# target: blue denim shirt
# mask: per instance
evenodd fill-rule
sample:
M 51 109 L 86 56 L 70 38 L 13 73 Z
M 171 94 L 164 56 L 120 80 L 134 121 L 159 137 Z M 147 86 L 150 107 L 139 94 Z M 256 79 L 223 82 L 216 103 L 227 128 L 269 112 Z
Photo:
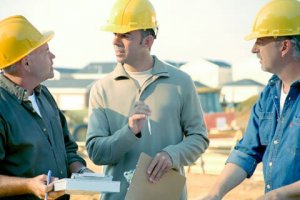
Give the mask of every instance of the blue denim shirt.
M 300 98 L 299 94 L 300 90 L 300 80 L 293 83 L 288 94 L 281 114 L 280 113 L 280 101 L 281 81 L 275 74 L 270 80 L 268 85 L 266 86 L 259 99 L 254 106 L 250 117 L 247 129 L 243 138 L 236 146 L 228 158 L 227 162 L 234 163 L 243 168 L 247 172 L 248 178 L 252 175 L 258 163 L 263 161 L 263 170 L 265 182 L 265 193 L 275 189 L 292 183 L 300 180 Z

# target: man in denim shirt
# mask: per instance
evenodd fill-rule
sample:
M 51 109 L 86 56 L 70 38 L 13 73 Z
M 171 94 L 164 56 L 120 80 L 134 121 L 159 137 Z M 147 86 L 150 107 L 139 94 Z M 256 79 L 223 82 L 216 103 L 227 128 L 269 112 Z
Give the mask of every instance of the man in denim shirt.
M 207 196 L 201 200 L 217 200 L 222 199 L 224 195 L 239 184 L 246 178 L 251 177 L 258 163 L 262 161 L 265 184 L 265 195 L 258 198 L 259 200 L 266 199 L 300 199 L 300 95 L 300 2 L 296 0 L 274 0 L 266 4 L 257 15 L 253 28 L 253 32 L 245 39 L 257 39 L 251 51 L 256 54 L 260 61 L 263 70 L 274 74 L 257 101 L 253 108 L 247 129 L 243 138 L 236 146 L 228 158 L 227 163 L 221 175 Z

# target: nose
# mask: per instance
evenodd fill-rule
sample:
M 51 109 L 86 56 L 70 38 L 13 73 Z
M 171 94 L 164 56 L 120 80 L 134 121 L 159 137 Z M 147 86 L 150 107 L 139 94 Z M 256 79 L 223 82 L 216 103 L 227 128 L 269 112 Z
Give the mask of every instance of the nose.
M 119 34 L 115 33 L 114 36 L 113 41 L 113 45 L 118 45 L 120 42 L 120 38 Z
M 255 42 L 251 50 L 252 53 L 258 53 L 259 49 L 257 44 Z
M 56 57 L 55 54 L 53 54 L 50 50 L 50 55 L 51 59 L 54 59 Z

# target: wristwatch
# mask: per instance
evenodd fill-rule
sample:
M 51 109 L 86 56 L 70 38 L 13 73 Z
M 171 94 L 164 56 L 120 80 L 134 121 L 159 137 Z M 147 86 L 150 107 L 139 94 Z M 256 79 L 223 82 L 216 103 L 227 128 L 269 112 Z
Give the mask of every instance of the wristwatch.
M 85 166 L 81 167 L 77 172 L 77 173 L 81 174 L 85 172 L 85 171 L 89 171 L 89 169 Z

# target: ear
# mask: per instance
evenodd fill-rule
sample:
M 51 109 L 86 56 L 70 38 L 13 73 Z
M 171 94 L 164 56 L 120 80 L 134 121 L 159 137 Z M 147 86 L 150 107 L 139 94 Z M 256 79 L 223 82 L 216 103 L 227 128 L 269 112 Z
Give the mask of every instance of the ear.
M 281 52 L 282 56 L 284 56 L 288 53 L 292 51 L 292 44 L 291 40 L 284 40 L 283 42 L 282 40 Z
M 25 57 L 21 59 L 21 64 L 24 69 L 28 71 L 30 71 L 30 66 L 29 68 L 30 62 L 30 60 L 28 56 L 25 56 Z
M 149 49 L 151 49 L 152 46 L 154 41 L 154 37 L 151 35 L 149 35 L 143 39 L 143 45 L 145 46 Z

